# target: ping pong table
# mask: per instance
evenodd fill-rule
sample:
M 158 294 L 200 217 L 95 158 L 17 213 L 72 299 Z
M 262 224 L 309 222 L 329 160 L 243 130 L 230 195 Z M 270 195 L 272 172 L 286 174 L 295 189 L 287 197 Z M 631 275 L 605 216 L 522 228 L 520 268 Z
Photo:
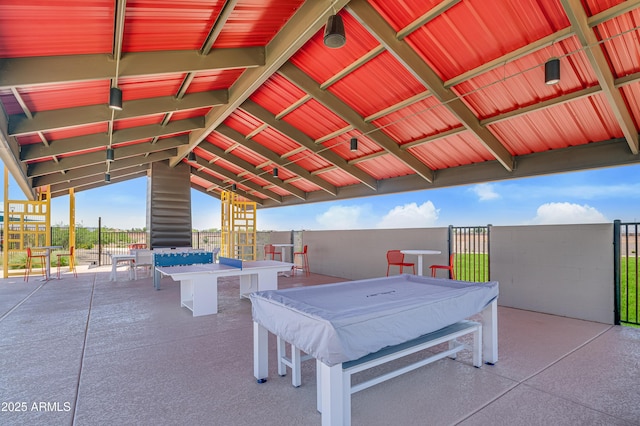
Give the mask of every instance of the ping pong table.
M 481 366 L 483 361 L 493 365 L 498 359 L 497 312 L 498 282 L 474 283 L 403 274 L 396 276 L 288 289 L 256 292 L 250 295 L 254 325 L 254 375 L 260 384 L 268 378 L 268 332 L 275 334 L 279 341 L 289 342 L 292 347 L 292 371 L 299 370 L 300 356 L 293 356 L 300 350 L 316 360 L 318 392 L 317 408 L 322 413 L 322 425 L 349 425 L 351 421 L 351 394 L 358 391 L 365 383 L 352 387 L 349 380 L 353 371 L 396 359 L 400 355 L 430 347 L 434 344 L 449 342 L 449 350 L 411 366 L 369 381 L 369 386 L 443 357 L 451 355 L 461 348 L 454 340 L 459 336 L 474 332 L 474 366 Z M 480 313 L 482 318 L 480 324 L 464 320 Z
M 219 263 L 156 267 L 156 271 L 163 275 L 169 276 L 175 281 L 180 281 L 180 298 L 181 306 L 188 308 L 196 316 L 214 314 L 218 313 L 218 303 L 217 286 L 219 277 L 236 276 L 240 277 L 240 297 L 247 297 L 251 292 L 266 290 L 277 290 L 278 273 L 290 270 L 294 264 L 285 262 L 264 260 L 258 261 L 244 261 L 232 258 L 220 257 Z

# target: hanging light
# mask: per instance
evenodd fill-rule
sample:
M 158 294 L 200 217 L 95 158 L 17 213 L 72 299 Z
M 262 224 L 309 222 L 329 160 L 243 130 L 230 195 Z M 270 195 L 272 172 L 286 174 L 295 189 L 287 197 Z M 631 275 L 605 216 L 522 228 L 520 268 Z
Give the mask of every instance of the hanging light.
M 232 191 L 236 191 L 237 190 L 237 186 L 234 182 L 232 185 Z
M 326 47 L 334 49 L 342 47 L 346 43 L 346 39 L 344 25 L 341 17 L 337 15 L 331 15 L 328 19 L 327 23 L 325 27 L 324 38 L 323 40 Z
M 350 151 L 353 152 L 357 151 L 358 149 L 358 139 L 354 137 L 350 139 Z
M 112 87 L 110 90 L 109 106 L 111 109 L 118 110 L 122 110 L 122 90 L 116 87 Z
M 192 162 L 196 161 L 196 156 L 194 152 L 192 151 L 190 151 L 187 157 L 188 161 L 192 161 Z
M 106 172 L 104 176 L 104 180 L 106 183 L 110 183 L 111 181 L 111 177 L 109 172 Z
M 545 64 L 545 83 L 548 85 L 553 85 L 559 83 L 560 79 L 560 60 L 557 58 L 550 58 Z
M 107 148 L 106 153 L 106 158 L 107 162 L 113 162 L 114 160 L 114 149 L 112 148 Z
M 276 167 L 274 167 L 273 170 L 273 176 L 274 178 L 278 178 L 279 172 L 278 168 Z

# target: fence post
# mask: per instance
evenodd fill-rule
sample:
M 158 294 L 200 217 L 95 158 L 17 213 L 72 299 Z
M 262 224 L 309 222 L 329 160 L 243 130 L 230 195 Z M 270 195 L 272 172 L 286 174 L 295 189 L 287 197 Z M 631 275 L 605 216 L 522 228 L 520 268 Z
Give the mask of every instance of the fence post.
M 621 220 L 614 220 L 613 250 L 614 260 L 614 322 L 616 325 L 620 325 L 620 289 L 621 279 L 620 275 L 621 237 Z
M 101 228 L 101 217 L 99 217 L 98 220 L 98 266 L 102 265 L 101 261 L 102 257 L 102 247 Z

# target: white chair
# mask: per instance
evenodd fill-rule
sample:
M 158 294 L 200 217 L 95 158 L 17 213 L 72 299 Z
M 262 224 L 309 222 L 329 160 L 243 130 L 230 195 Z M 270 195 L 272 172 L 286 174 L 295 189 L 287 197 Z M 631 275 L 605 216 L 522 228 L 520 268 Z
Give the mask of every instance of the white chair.
M 148 249 L 138 249 L 133 251 L 135 255 L 135 259 L 133 262 L 132 266 L 134 270 L 134 279 L 137 280 L 138 278 L 138 269 L 141 268 L 146 269 L 149 275 L 153 267 L 153 251 Z

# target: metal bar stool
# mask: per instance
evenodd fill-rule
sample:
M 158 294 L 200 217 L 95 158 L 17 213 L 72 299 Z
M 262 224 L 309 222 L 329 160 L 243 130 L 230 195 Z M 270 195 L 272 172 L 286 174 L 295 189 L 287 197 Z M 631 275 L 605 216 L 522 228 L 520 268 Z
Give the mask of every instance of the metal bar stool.
M 60 279 L 60 275 L 61 257 L 68 257 L 69 265 L 69 270 L 73 272 L 75 278 L 77 278 L 76 264 L 75 259 L 74 252 L 74 248 L 75 247 L 71 246 L 68 253 L 57 253 L 57 278 Z
M 46 262 L 46 255 L 43 253 L 33 253 L 30 247 L 26 248 L 27 253 L 26 266 L 24 278 L 24 281 L 28 282 L 28 279 L 31 271 L 33 259 L 40 259 L 42 274 L 42 276 L 46 278 L 45 264 Z

